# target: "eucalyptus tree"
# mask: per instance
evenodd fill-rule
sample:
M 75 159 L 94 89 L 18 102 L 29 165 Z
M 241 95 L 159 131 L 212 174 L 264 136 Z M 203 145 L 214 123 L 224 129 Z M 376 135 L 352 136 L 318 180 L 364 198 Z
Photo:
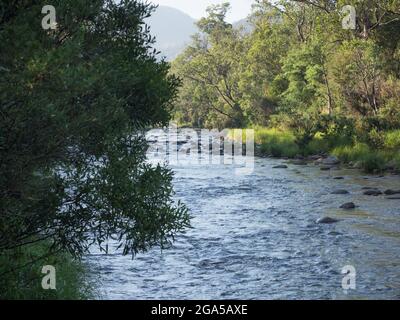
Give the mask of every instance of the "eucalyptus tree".
M 203 18 L 197 23 L 201 32 L 194 36 L 192 42 L 184 52 L 174 61 L 174 70 L 184 81 L 181 93 L 180 109 L 191 108 L 198 117 L 201 113 L 203 118 L 198 121 L 207 126 L 228 127 L 240 127 L 244 125 L 246 120 L 242 104 L 242 93 L 239 88 L 241 59 L 245 51 L 243 39 L 244 35 L 224 20 L 229 7 L 228 3 L 223 4 L 209 7 L 207 11 L 208 16 Z M 193 93 L 194 100 L 190 101 Z

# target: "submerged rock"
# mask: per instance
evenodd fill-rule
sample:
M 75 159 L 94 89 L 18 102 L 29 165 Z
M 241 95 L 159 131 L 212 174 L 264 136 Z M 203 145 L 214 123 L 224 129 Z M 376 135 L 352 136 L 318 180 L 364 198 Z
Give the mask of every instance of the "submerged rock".
M 378 196 L 383 194 L 380 190 L 376 189 L 370 189 L 372 190 L 368 190 L 363 193 L 364 195 L 371 196 Z
M 332 167 L 330 166 L 324 166 L 319 169 L 322 171 L 328 171 L 332 169 Z
M 301 166 L 306 166 L 307 164 L 307 162 L 305 160 L 301 159 L 295 159 L 291 161 L 291 164 Z
M 289 167 L 286 165 L 277 165 L 272 167 L 274 168 L 272 169 L 286 169 Z
M 340 208 L 348 210 L 353 209 L 357 208 L 356 207 L 356 205 L 352 202 L 348 202 L 350 203 L 346 203 L 341 206 L 340 207 Z
M 400 195 L 398 196 L 390 196 L 385 199 L 392 200 L 400 200 Z
M 393 190 L 389 189 L 384 192 L 386 196 L 387 195 L 395 195 L 400 194 L 400 190 Z
M 323 224 L 330 224 L 339 222 L 339 220 L 329 217 L 322 217 L 324 218 L 319 218 L 316 222 L 316 223 Z
M 335 190 L 330 194 L 341 195 L 349 194 L 350 193 L 346 190 L 342 189 L 337 189 L 339 190 Z
M 343 177 L 335 177 L 332 179 L 337 180 L 342 180 L 345 178 Z
M 320 155 L 310 155 L 312 156 L 308 156 L 307 159 L 309 161 L 317 161 L 322 158 L 321 157 Z

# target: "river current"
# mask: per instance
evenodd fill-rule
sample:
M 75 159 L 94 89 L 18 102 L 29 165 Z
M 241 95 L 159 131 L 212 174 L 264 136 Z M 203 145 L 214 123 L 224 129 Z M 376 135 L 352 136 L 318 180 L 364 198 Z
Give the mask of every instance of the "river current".
M 286 161 L 282 160 L 255 157 L 253 173 L 246 175 L 236 175 L 234 166 L 227 164 L 205 164 L 181 163 L 172 165 L 176 198 L 184 202 L 190 209 L 193 227 L 178 235 L 171 248 L 161 251 L 158 247 L 133 258 L 116 253 L 105 255 L 95 251 L 84 258 L 94 272 L 102 298 L 107 299 L 400 299 L 400 200 L 390 200 L 384 195 L 376 197 L 363 195 L 364 187 L 376 187 L 383 191 L 387 189 L 400 189 L 400 177 L 391 175 L 381 176 L 365 176 L 357 170 L 344 169 L 324 171 L 312 163 L 302 166 L 287 164 L 288 169 L 272 169 Z M 349 265 L 355 267 L 355 289 L 344 290 L 342 286 L 342 268 Z M 326 216 L 338 219 L 338 224 L 318 224 L 315 220 Z M 345 210 L 338 208 L 345 202 L 354 202 L 358 207 L 354 210 Z M 346 189 L 350 194 L 342 195 L 330 194 L 337 189 Z

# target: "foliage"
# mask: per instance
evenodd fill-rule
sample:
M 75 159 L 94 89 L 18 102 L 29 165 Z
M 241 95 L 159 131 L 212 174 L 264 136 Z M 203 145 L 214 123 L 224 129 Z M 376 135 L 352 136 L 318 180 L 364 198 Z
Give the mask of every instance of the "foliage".
M 75 257 L 80 257 L 94 243 L 106 252 L 106 242 L 113 238 L 125 254 L 135 254 L 155 245 L 166 246 L 180 230 L 189 225 L 187 210 L 184 205 L 173 200 L 172 173 L 168 168 L 146 164 L 145 152 L 147 147 L 142 133 L 147 126 L 167 125 L 179 82 L 176 77 L 168 75 L 170 65 L 159 60 L 153 47 L 153 39 L 143 21 L 154 9 L 154 5 L 134 0 L 113 1 L 109 0 L 84 1 L 80 0 L 68 1 L 55 0 L 51 3 L 57 9 L 57 29 L 44 31 L 41 26 L 41 10 L 46 1 L 26 1 L 1 1 L 0 32 L 0 115 L 0 256 L 6 257 L 30 243 L 49 241 L 49 252 L 68 252 Z
M 395 151 L 400 152 L 400 130 L 396 130 L 392 131 L 386 132 L 384 140 L 384 148 L 397 152 Z
M 93 283 L 95 274 L 89 275 L 89 271 L 84 263 L 73 259 L 70 254 L 59 252 L 48 256 L 48 242 L 44 242 L 27 245 L 10 251 L 5 255 L 0 255 L 0 298 L 3 299 L 71 299 L 75 300 L 80 299 L 92 299 L 98 297 L 98 292 L 96 292 Z M 43 265 L 51 265 L 55 267 L 56 273 L 56 290 L 44 290 L 41 286 L 42 278 L 46 275 L 41 273 Z
M 367 172 L 370 173 L 378 172 L 383 170 L 387 159 L 385 153 L 371 149 L 367 144 L 358 143 L 353 146 L 343 146 L 335 148 L 332 153 L 344 162 L 353 163 L 357 166 L 363 169 Z
M 228 5 L 210 8 L 207 16 L 201 20 L 200 31 L 194 38 L 192 44 L 175 60 L 173 70 L 183 81 L 177 106 L 179 120 L 198 126 L 237 127 L 241 125 L 270 127 L 289 131 L 299 152 L 303 154 L 329 152 L 338 147 L 348 151 L 354 146 L 354 153 L 359 155 L 359 145 L 365 145 L 372 150 L 388 151 L 396 142 L 388 142 L 387 132 L 393 132 L 400 129 L 400 37 L 397 31 L 400 24 L 400 1 L 366 1 L 282 0 L 278 1 L 256 0 L 250 20 L 253 29 L 245 34 L 224 21 Z M 340 11 L 345 5 L 352 5 L 356 11 L 355 29 L 345 29 L 341 24 L 346 15 Z M 368 152 L 361 157 L 366 168 L 378 167 L 377 162 L 391 160 L 386 156 L 371 156 Z M 283 154 L 272 135 L 266 135 L 271 138 L 265 151 L 272 155 Z M 234 96 L 238 112 L 234 112 L 224 97 L 230 93 Z M 294 147 L 286 146 L 290 150 L 285 154 L 293 154 Z M 193 79 L 196 74 L 208 80 Z M 349 159 L 346 151 L 342 156 Z M 390 149 L 387 154 L 395 155 Z
M 299 153 L 299 148 L 294 140 L 296 139 L 294 135 L 287 131 L 283 131 L 276 129 L 270 129 L 259 127 L 255 128 L 255 142 L 261 146 L 261 152 L 266 155 L 277 157 L 293 157 Z

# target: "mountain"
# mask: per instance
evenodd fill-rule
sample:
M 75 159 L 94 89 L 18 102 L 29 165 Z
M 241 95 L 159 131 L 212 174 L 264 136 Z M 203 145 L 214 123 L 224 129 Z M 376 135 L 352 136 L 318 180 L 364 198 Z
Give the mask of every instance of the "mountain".
M 165 56 L 168 61 L 173 60 L 176 56 L 182 52 L 186 45 L 190 43 L 191 39 L 191 36 L 197 32 L 197 28 L 195 24 L 196 20 L 181 11 L 177 9 L 165 6 L 159 6 L 149 19 L 145 22 L 150 26 L 151 34 L 156 37 L 155 48 L 159 51 L 161 51 L 161 56 Z
M 161 52 L 161 56 L 166 58 L 167 61 L 171 61 L 178 56 L 191 41 L 191 36 L 198 32 L 198 28 L 195 24 L 196 20 L 180 10 L 166 6 L 159 6 L 150 18 L 146 19 L 146 23 L 150 26 L 150 32 L 156 38 L 156 42 L 154 46 L 157 50 Z M 243 32 L 249 33 L 254 29 L 248 19 L 243 19 L 233 23 L 234 28 L 242 28 Z

